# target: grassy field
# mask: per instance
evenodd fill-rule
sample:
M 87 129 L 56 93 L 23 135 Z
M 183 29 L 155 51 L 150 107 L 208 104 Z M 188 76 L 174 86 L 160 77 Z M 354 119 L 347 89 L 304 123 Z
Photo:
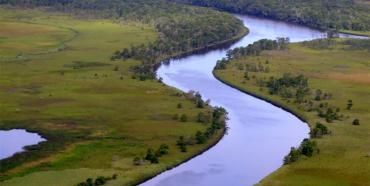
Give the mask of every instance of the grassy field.
M 142 24 L 105 20 L 85 20 L 55 13 L 47 13 L 36 10 L 5 9 L 0 6 L 0 129 L 21 128 L 37 132 L 46 137 L 48 141 L 8 160 L 1 162 L 0 180 L 2 186 L 13 185 L 74 185 L 90 177 L 118 175 L 116 180 L 111 181 L 106 185 L 130 185 L 165 170 L 198 153 L 216 141 L 223 134 L 220 132 L 205 144 L 189 147 L 187 153 L 181 153 L 175 144 L 179 136 L 192 136 L 198 131 L 204 131 L 209 125 L 196 122 L 198 112 L 208 112 L 210 108 L 197 109 L 194 102 L 187 99 L 177 90 L 165 86 L 155 80 L 149 81 L 133 80 L 129 67 L 140 62 L 132 60 L 114 62 L 109 60 L 114 51 L 133 45 L 144 44 L 156 39 L 157 35 L 152 28 Z M 146 163 L 140 166 L 133 165 L 132 161 L 135 156 L 144 156 L 148 148 L 156 149 L 162 142 L 170 146 L 169 154 L 161 157 L 159 165 Z M 176 114 L 187 114 L 188 122 L 181 122 L 172 118 Z M 183 104 L 182 108 L 177 108 L 178 103 Z
M 224 81 L 248 92 L 255 94 L 291 110 L 306 119 L 312 127 L 317 122 L 321 122 L 329 128 L 331 134 L 316 140 L 321 153 L 310 158 L 304 158 L 291 164 L 284 166 L 261 181 L 260 185 L 337 185 L 356 185 L 361 186 L 370 185 L 370 70 L 370 55 L 369 50 L 361 50 L 351 49 L 340 41 L 335 46 L 325 49 L 316 49 L 300 44 L 291 44 L 289 50 L 279 51 L 265 51 L 259 56 L 250 56 L 230 62 L 225 70 L 216 70 L 215 75 Z M 280 77 L 285 73 L 290 73 L 294 75 L 302 74 L 308 78 L 311 91 L 318 89 L 330 93 L 334 96 L 326 101 L 332 106 L 339 107 L 345 118 L 329 123 L 317 116 L 317 112 L 304 111 L 301 105 L 294 103 L 293 99 L 285 99 L 276 95 L 270 95 L 266 88 L 258 86 L 256 79 L 267 79 L 273 76 Z M 250 81 L 244 78 L 245 70 L 240 66 L 260 64 L 270 68 L 269 72 L 249 72 Z M 353 110 L 346 110 L 347 100 L 353 100 Z M 361 121 L 359 126 L 352 125 L 353 118 L 357 118 Z

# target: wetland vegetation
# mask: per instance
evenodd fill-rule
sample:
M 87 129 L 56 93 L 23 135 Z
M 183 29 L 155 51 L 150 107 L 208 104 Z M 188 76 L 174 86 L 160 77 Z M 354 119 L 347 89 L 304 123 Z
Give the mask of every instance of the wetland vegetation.
M 212 146 L 222 137 L 226 129 L 227 111 L 220 107 L 211 108 L 198 92 L 191 91 L 187 93 L 165 86 L 160 79 L 155 80 L 155 68 L 165 59 L 238 39 L 248 32 L 241 21 L 229 14 L 206 8 L 174 3 L 178 2 L 209 7 L 236 13 L 249 14 L 297 23 L 324 30 L 332 30 L 370 36 L 369 2 L 361 0 L 320 1 L 267 1 L 241 0 L 237 1 L 177 0 L 111 0 L 107 1 L 71 0 L 0 0 L 0 129 L 22 128 L 39 134 L 48 140 L 37 145 L 27 146 L 25 151 L 0 161 L 0 181 L 2 185 L 133 185 L 175 166 Z M 369 133 L 370 41 L 364 40 L 330 38 L 291 44 L 288 37 L 275 40 L 263 39 L 247 46 L 230 50 L 225 58 L 218 61 L 214 73 L 217 78 L 246 92 L 274 103 L 292 112 L 309 123 L 311 139 L 305 139 L 298 147 L 294 147 L 282 160 L 285 165 L 261 181 L 260 185 L 302 185 L 302 179 L 306 185 L 365 185 L 370 183 Z
M 302 180 L 306 180 L 305 185 L 329 185 L 334 184 L 365 185 L 369 183 L 370 160 L 367 148 L 369 144 L 369 99 L 370 86 L 369 77 L 370 71 L 369 67 L 370 61 L 369 44 L 370 40 L 342 39 L 321 39 L 312 41 L 290 44 L 283 50 L 276 47 L 268 47 L 258 53 L 240 52 L 241 51 L 249 51 L 253 48 L 260 47 L 262 43 L 275 43 L 276 41 L 261 40 L 247 47 L 229 51 L 229 58 L 219 61 L 223 68 L 216 68 L 214 73 L 219 79 L 244 91 L 259 96 L 293 112 L 309 123 L 311 128 L 311 139 L 305 139 L 297 149 L 293 147 L 288 155 L 283 159 L 286 165 L 263 180 L 260 185 L 293 185 L 302 185 Z M 365 121 L 364 125 L 357 125 L 361 121 Z
M 240 21 L 228 14 L 184 5 L 175 5 L 148 1 L 124 1 L 116 11 L 118 1 L 99 1 L 95 2 L 67 1 L 60 3 L 62 1 L 1 1 L 0 14 L 1 83 L 0 90 L 1 107 L 0 122 L 0 129 L 22 128 L 41 134 L 47 141 L 31 146 L 26 147 L 26 151 L 0 161 L 0 178 L 2 185 L 79 185 L 89 184 L 93 178 L 98 178 L 93 182 L 104 182 L 113 175 L 118 175 L 106 182 L 112 185 L 132 185 L 174 166 L 187 159 L 201 152 L 213 144 L 223 135 L 222 126 L 217 125 L 217 130 L 212 130 L 215 122 L 198 122 L 200 112 L 209 113 L 217 112 L 218 108 L 213 109 L 204 102 L 199 100 L 199 95 L 190 96 L 175 89 L 167 87 L 155 80 L 139 81 L 131 78 L 136 74 L 132 69 L 145 63 L 146 59 L 140 57 L 113 61 L 109 60 L 116 50 L 137 46 L 154 47 L 157 53 L 150 62 L 151 67 L 162 58 L 183 52 L 198 49 L 222 42 L 232 37 L 241 37 L 246 31 Z M 186 139 L 187 149 L 185 153 L 177 149 L 177 140 L 181 135 Z M 205 133 L 211 131 L 205 143 L 190 142 L 195 141 L 197 132 Z M 144 156 L 150 148 L 156 149 L 154 153 L 157 161 L 151 158 L 146 162 Z M 183 41 L 195 38 L 197 42 L 182 48 L 178 47 Z M 166 41 L 166 48 L 158 48 L 158 43 Z M 172 120 L 175 114 L 181 115 L 181 120 Z M 199 35 L 181 34 L 194 31 Z M 200 39 L 205 33 L 210 34 L 208 38 Z M 181 40 L 177 40 L 176 32 L 182 36 Z M 174 33 L 167 32 L 170 27 Z M 188 26 L 195 24 L 199 26 Z
M 222 10 L 235 13 L 253 15 L 260 17 L 264 17 L 286 21 L 301 24 L 312 27 L 325 30 L 330 29 L 356 34 L 369 35 L 370 33 L 370 17 L 369 13 L 370 9 L 370 5 L 368 1 L 364 0 L 338 0 L 334 1 L 328 0 L 308 0 L 310 1 L 302 0 L 283 0 L 279 1 L 273 0 L 267 0 L 263 1 L 257 0 L 173 0 L 171 1 L 186 3 L 200 6 L 211 7 Z

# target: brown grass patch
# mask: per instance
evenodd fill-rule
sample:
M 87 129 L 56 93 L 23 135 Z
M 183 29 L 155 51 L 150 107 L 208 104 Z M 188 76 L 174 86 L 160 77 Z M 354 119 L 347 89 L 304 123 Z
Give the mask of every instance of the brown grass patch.
M 370 84 L 370 73 L 363 73 L 349 74 L 335 73 L 331 73 L 327 76 L 331 79 L 345 81 L 353 82 L 358 83 L 366 84 Z
M 47 26 L 39 25 L 24 23 L 11 23 L 3 22 L 1 23 L 0 24 L 0 36 L 3 37 L 12 37 L 29 36 L 42 35 L 51 33 L 56 31 L 58 29 L 51 27 Z

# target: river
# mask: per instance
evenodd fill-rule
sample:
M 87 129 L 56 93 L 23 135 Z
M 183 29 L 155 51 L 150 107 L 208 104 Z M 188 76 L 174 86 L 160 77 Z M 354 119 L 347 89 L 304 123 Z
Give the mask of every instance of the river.
M 269 103 L 246 94 L 222 83 L 213 76 L 212 72 L 217 60 L 226 56 L 226 50 L 238 47 L 245 46 L 261 39 L 275 39 L 279 37 L 289 37 L 291 42 L 296 42 L 326 37 L 325 33 L 302 26 L 271 20 L 239 15 L 235 15 L 250 29 L 250 33 L 234 44 L 227 48 L 209 51 L 203 54 L 196 54 L 178 59 L 171 60 L 169 64 L 164 64 L 157 70 L 157 75 L 162 78 L 164 83 L 186 92 L 190 90 L 199 91 L 204 98 L 211 100 L 211 106 L 223 106 L 229 112 L 227 125 L 229 128 L 227 133 L 220 142 L 208 151 L 173 169 L 167 171 L 140 185 L 143 186 L 226 186 L 247 186 L 257 183 L 266 176 L 282 166 L 283 158 L 290 150 L 292 146 L 297 147 L 303 139 L 309 137 L 309 126 L 293 115 Z M 347 37 L 343 33 L 341 37 Z
M 235 186 L 246 186 L 254 184 L 281 166 L 283 157 L 287 154 L 292 146 L 298 146 L 303 139 L 308 137 L 309 129 L 306 124 L 293 115 L 269 103 L 246 94 L 228 86 L 217 80 L 212 74 L 216 61 L 226 56 L 226 50 L 247 45 L 264 38 L 273 39 L 280 37 L 289 37 L 291 42 L 295 42 L 325 37 L 325 33 L 305 27 L 282 22 L 240 15 L 235 15 L 250 29 L 250 33 L 229 47 L 221 49 L 217 49 L 201 54 L 196 54 L 178 59 L 171 60 L 169 64 L 163 64 L 157 71 L 158 77 L 162 77 L 165 84 L 179 89 L 186 92 L 190 90 L 199 91 L 204 99 L 211 99 L 211 106 L 221 106 L 227 109 L 229 119 L 227 123 L 229 130 L 219 143 L 206 152 L 175 168 L 165 172 L 142 184 L 142 186 L 222 186 L 226 185 Z M 36 144 L 46 140 L 39 135 L 22 129 L 7 130 L 0 130 L 0 159 L 7 158 L 18 152 L 23 151 L 25 146 Z M 348 35 L 341 34 L 342 37 L 348 37 Z

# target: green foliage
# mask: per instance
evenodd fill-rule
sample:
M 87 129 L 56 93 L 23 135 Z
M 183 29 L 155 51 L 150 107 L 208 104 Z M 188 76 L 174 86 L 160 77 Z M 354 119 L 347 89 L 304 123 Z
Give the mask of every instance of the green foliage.
M 217 70 L 219 70 L 226 69 L 226 65 L 229 61 L 241 58 L 247 56 L 260 55 L 261 52 L 265 50 L 284 50 L 288 48 L 288 45 L 290 41 L 289 38 L 277 38 L 276 40 L 262 39 L 251 44 L 245 47 L 240 47 L 227 51 L 227 57 L 217 61 L 215 68 Z
M 244 14 L 248 14 L 281 20 L 287 21 L 321 29 L 334 29 L 338 30 L 342 29 L 351 30 L 370 30 L 370 6 L 364 3 L 362 4 L 356 1 L 350 0 L 309 0 L 311 1 L 303 0 L 282 0 L 278 1 L 274 0 L 263 0 L 265 1 L 257 0 L 171 0 L 179 2 L 202 6 L 213 7 L 221 10 Z
M 285 98 L 290 98 L 295 97 L 297 102 L 299 103 L 303 102 L 304 99 L 309 93 L 308 79 L 302 75 L 295 76 L 291 76 L 293 75 L 287 73 L 283 75 L 283 77 L 276 79 L 272 77 L 266 83 L 267 88 L 269 89 L 269 93 L 272 95 L 279 95 Z
M 204 134 L 205 133 L 203 133 L 200 131 L 198 131 L 195 136 L 195 137 L 197 144 L 204 144 L 206 142 L 207 138 Z
M 178 109 L 181 109 L 182 107 L 182 103 L 178 103 L 177 106 Z
M 349 110 L 351 110 L 353 106 L 353 101 L 352 100 L 348 100 L 346 109 Z
M 284 164 L 288 164 L 298 161 L 299 158 L 301 154 L 299 150 L 293 147 L 292 147 L 288 155 L 284 157 Z
M 211 117 L 210 114 L 204 114 L 203 112 L 199 112 L 197 116 L 197 122 L 204 123 L 209 123 L 211 121 Z
M 370 51 L 370 39 L 349 39 L 345 40 L 344 44 L 348 45 L 350 50 L 365 50 Z
M 292 147 L 290 153 L 286 156 L 284 158 L 284 164 L 289 164 L 298 161 L 302 155 L 309 157 L 313 156 L 314 154 L 319 152 L 315 141 L 308 139 L 304 139 L 300 145 L 298 149 Z
M 195 95 L 195 100 L 197 109 L 198 108 L 204 108 L 205 107 L 205 103 L 202 99 L 202 97 L 198 91 Z
M 336 40 L 332 39 L 317 39 L 310 41 L 306 41 L 302 42 L 302 45 L 306 47 L 308 47 L 314 49 L 334 49 L 334 48 L 337 44 Z
M 180 121 L 183 122 L 187 122 L 188 120 L 188 118 L 186 114 L 182 114 L 180 118 Z
M 117 178 L 117 174 L 113 174 L 112 177 L 110 177 L 98 176 L 95 180 L 95 181 L 91 178 L 89 178 L 84 182 L 79 183 L 75 186 L 98 186 L 105 185 L 108 181 L 113 180 Z
M 158 157 L 156 155 L 153 150 L 154 149 L 149 148 L 147 151 L 147 153 L 145 157 L 145 160 L 147 160 L 151 162 L 152 164 L 156 164 L 159 163 Z
M 301 154 L 307 156 L 307 157 L 311 157 L 313 154 L 318 152 L 317 146 L 315 141 L 307 139 L 304 139 L 300 146 L 299 151 L 300 149 Z
M 125 60 L 131 58 L 142 61 L 141 65 L 136 66 L 131 69 L 135 75 L 135 79 L 143 80 L 155 78 L 154 67 L 163 59 L 174 55 L 189 52 L 193 50 L 202 48 L 228 40 L 240 34 L 244 30 L 242 22 L 231 15 L 213 10 L 182 5 L 164 0 L 98 0 L 94 1 L 84 0 L 24 0 L 1 0 L 0 4 L 9 4 L 17 6 L 24 6 L 31 7 L 46 6 L 57 10 L 85 16 L 106 17 L 119 19 L 140 21 L 154 26 L 159 33 L 157 40 L 146 45 L 134 45 L 129 48 L 125 47 L 122 51 L 116 51 L 111 58 L 112 60 L 121 59 Z
M 159 148 L 157 149 L 156 153 L 155 153 L 157 157 L 160 157 L 169 153 L 169 146 L 165 144 L 161 144 Z
M 359 119 L 354 119 L 352 123 L 354 125 L 360 125 L 360 123 Z
M 328 128 L 324 125 L 320 123 L 316 123 L 315 127 L 312 130 L 311 128 L 310 136 L 313 138 L 319 138 L 323 136 L 324 135 L 328 134 L 329 132 Z
M 180 148 L 181 152 L 187 152 L 187 144 L 185 140 L 184 136 L 180 136 L 178 140 L 177 141 L 177 146 Z
M 328 107 L 330 108 L 327 108 L 326 112 L 322 111 L 323 110 L 318 110 L 319 112 L 318 116 L 324 118 L 325 118 L 325 120 L 329 123 L 334 122 L 332 121 L 340 119 L 341 116 L 337 113 L 339 113 L 339 110 L 337 109 L 333 110 L 335 109 Z
M 364 158 L 368 152 L 368 141 L 369 125 L 365 125 L 365 121 L 370 121 L 370 99 L 368 78 L 370 61 L 370 54 L 366 48 L 360 49 L 353 49 L 348 43 L 347 39 L 335 39 L 336 43 L 331 50 L 317 50 L 299 43 L 289 45 L 289 50 L 269 52 L 263 52 L 258 56 L 249 56 L 230 61 L 225 70 L 215 70 L 216 77 L 242 90 L 259 96 L 289 110 L 307 121 L 314 130 L 317 121 L 330 128 L 330 135 L 322 139 L 315 138 L 318 147 L 322 152 L 314 158 L 308 158 L 303 155 L 298 156 L 302 161 L 290 166 L 285 166 L 262 180 L 258 185 L 264 186 L 277 185 L 301 185 L 304 178 L 307 185 L 344 185 L 354 183 L 364 185 L 370 182 L 370 166 Z M 304 97 L 306 101 L 299 104 L 291 99 L 276 95 L 270 95 L 265 86 L 262 88 L 258 82 L 259 80 L 268 81 L 270 76 L 281 77 L 287 72 L 295 75 L 303 74 L 309 81 L 309 86 L 312 91 L 309 96 Z M 256 64 L 270 59 L 269 66 L 271 70 L 268 74 L 248 71 L 251 81 L 245 81 L 244 75 L 245 71 L 235 70 L 238 64 Z M 325 114 L 330 107 L 334 113 L 341 107 L 345 115 L 337 113 L 338 120 L 332 121 L 336 124 L 327 124 L 324 118 L 317 117 L 316 111 Z M 354 106 L 352 110 L 345 111 L 347 103 L 349 99 L 353 100 Z M 361 128 L 351 125 L 355 118 L 359 119 Z M 320 101 L 315 100 L 317 89 L 321 89 Z M 297 152 L 300 148 L 295 148 L 296 151 L 291 154 L 293 161 L 297 159 Z M 286 157 L 285 162 L 290 162 L 290 157 Z

